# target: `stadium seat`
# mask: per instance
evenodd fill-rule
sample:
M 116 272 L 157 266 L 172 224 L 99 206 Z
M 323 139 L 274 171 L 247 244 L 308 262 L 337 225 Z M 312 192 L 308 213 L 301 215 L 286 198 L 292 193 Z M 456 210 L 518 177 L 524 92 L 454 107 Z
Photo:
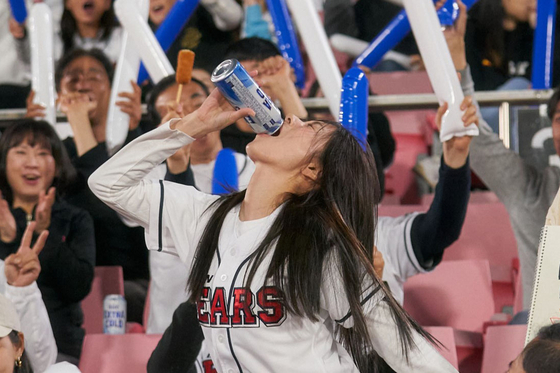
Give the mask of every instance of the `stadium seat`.
M 437 347 L 442 356 L 451 363 L 454 367 L 458 369 L 458 363 L 456 347 L 454 336 L 454 330 L 450 327 L 425 327 L 424 329 L 439 341 L 444 347 Z
M 514 305 L 515 289 L 515 279 L 513 275 L 513 263 L 518 257 L 516 240 L 510 222 L 508 213 L 503 204 L 498 202 L 496 203 L 469 203 L 467 214 L 460 238 L 447 249 L 444 255 L 443 261 L 453 260 L 484 259 L 489 260 L 491 273 L 495 306 L 495 312 L 502 312 L 511 313 Z
M 106 296 L 112 294 L 124 295 L 124 283 L 122 266 L 96 266 L 94 277 L 90 294 L 81 303 L 84 316 L 84 322 L 83 326 L 87 334 L 94 333 L 103 333 L 103 301 Z
M 449 326 L 461 331 L 482 333 L 483 323 L 490 320 L 494 314 L 494 302 L 488 261 L 484 260 L 444 261 L 432 272 L 410 278 L 405 284 L 404 291 L 404 308 L 423 326 Z
M 89 334 L 85 336 L 79 367 L 82 373 L 133 373 L 146 372 L 146 365 L 154 349 L 161 338 L 161 335 L 129 334 L 119 335 Z
M 511 226 L 508 213 L 503 204 L 499 203 L 469 203 L 467 214 L 460 238 L 445 251 L 444 260 L 484 259 L 489 260 L 493 281 L 511 282 L 512 260 L 518 256 L 516 240 Z
M 503 372 L 507 371 L 509 363 L 523 350 L 527 328 L 527 325 L 509 325 L 505 326 L 499 326 L 489 327 L 486 333 L 481 373 L 490 373 Z

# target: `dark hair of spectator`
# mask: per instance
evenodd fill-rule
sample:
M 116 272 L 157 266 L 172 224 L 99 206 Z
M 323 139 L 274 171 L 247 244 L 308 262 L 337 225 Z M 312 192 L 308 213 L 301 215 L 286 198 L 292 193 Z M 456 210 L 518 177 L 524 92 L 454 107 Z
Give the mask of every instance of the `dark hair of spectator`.
M 550 120 L 552 120 L 556 112 L 558 104 L 560 101 L 560 87 L 557 87 L 554 93 L 548 101 L 547 114 Z
M 37 121 L 32 119 L 28 119 L 12 125 L 5 130 L 0 138 L 0 190 L 5 200 L 11 205 L 13 202 L 13 194 L 7 178 L 6 170 L 7 166 L 6 163 L 8 151 L 12 148 L 26 141 L 32 146 L 39 145 L 50 151 L 55 161 L 56 173 L 52 184 L 56 189 L 58 195 L 62 195 L 74 181 L 76 178 L 76 172 L 67 154 L 65 147 L 50 124 L 45 121 Z
M 149 94 L 146 100 L 147 108 L 148 115 L 154 127 L 160 124 L 162 119 L 159 114 L 157 110 L 155 105 L 158 98 L 163 92 L 176 83 L 176 79 L 175 74 L 166 77 L 159 81 L 153 88 Z M 199 85 L 203 90 L 207 96 L 210 94 L 208 87 L 201 81 L 193 77 L 191 81 Z
M 63 77 L 64 71 L 68 65 L 78 58 L 85 57 L 89 57 L 94 59 L 98 61 L 104 68 L 106 72 L 109 79 L 110 84 L 112 83 L 114 72 L 114 65 L 106 55 L 101 50 L 97 49 L 86 50 L 82 49 L 75 49 L 70 52 L 64 55 L 59 61 L 56 66 L 55 73 L 55 84 L 57 92 L 60 91 L 60 84 Z
M 522 353 L 523 361 L 523 368 L 526 373 L 556 373 L 560 372 L 560 324 L 554 324 L 540 330 L 536 338 L 527 345 Z
M 496 69 L 505 71 L 507 62 L 503 59 L 505 51 L 505 32 L 503 26 L 503 20 L 505 16 L 505 11 L 501 0 L 481 0 L 474 5 L 469 13 L 470 19 L 475 26 L 475 34 L 476 44 L 483 48 L 483 58 L 487 58 Z
M 21 357 L 21 363 L 22 361 L 21 367 L 14 367 L 14 373 L 33 373 L 33 369 L 32 368 L 28 357 L 25 350 L 24 351 Z M 18 331 L 12 330 L 8 336 L 12 344 L 16 346 L 20 346 L 22 342 L 18 334 Z
M 70 11 L 66 8 L 65 8 L 62 15 L 60 23 L 61 31 L 60 31 L 63 44 L 63 56 L 74 49 L 74 35 L 78 32 L 76 20 Z M 99 21 L 99 30 L 101 31 L 100 40 L 107 40 L 110 36 L 114 29 L 118 24 L 114 11 L 112 1 L 109 9 L 103 13 Z
M 281 55 L 279 49 L 270 41 L 256 37 L 242 39 L 231 44 L 227 49 L 225 55 L 225 59 L 236 59 L 239 61 L 245 61 L 252 60 L 260 62 L 272 57 Z

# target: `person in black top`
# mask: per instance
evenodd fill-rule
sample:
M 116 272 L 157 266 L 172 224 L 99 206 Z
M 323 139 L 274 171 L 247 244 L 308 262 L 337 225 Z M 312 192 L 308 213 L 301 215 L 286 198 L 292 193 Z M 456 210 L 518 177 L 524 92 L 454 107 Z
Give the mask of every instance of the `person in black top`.
M 479 0 L 469 12 L 465 37 L 467 59 L 477 91 L 495 90 L 513 78 L 520 77 L 530 80 L 533 49 L 533 42 L 536 12 L 536 0 Z M 560 73 L 559 69 L 554 69 L 553 85 L 557 85 L 560 81 Z M 560 67 L 560 59 L 555 56 L 555 66 Z
M 519 90 L 531 88 L 534 29 L 536 25 L 536 0 L 480 0 L 470 9 L 465 36 L 465 44 L 467 61 L 470 68 L 476 91 L 503 90 Z M 498 133 L 499 121 L 498 108 L 494 107 L 481 108 L 482 115 L 494 131 Z M 552 84 L 556 87 L 560 82 L 560 55 L 556 46 L 554 54 Z M 557 27 L 555 39 L 555 45 L 559 45 L 560 39 Z M 513 135 L 513 147 L 516 147 L 517 136 Z
M 78 172 L 77 191 L 67 198 L 69 202 L 88 211 L 94 220 L 97 249 L 97 265 L 106 266 L 118 265 L 122 267 L 125 281 L 125 297 L 127 301 L 127 320 L 142 323 L 142 317 L 149 280 L 148 255 L 145 244 L 143 228 L 130 226 L 114 211 L 109 208 L 92 194 L 86 184 L 87 178 L 110 157 L 105 142 L 106 121 L 111 90 L 113 66 L 102 52 L 95 50 L 90 51 L 76 50 L 62 58 L 57 66 L 55 74 L 56 85 L 60 100 L 61 110 L 67 114 L 74 136 L 63 141 L 72 162 Z M 125 144 L 139 136 L 141 132 L 138 126 L 141 117 L 140 88 L 132 82 L 134 93 L 120 93 L 124 99 L 120 105 L 121 110 L 130 115 L 129 132 Z
M 80 302 L 89 293 L 94 276 L 95 254 L 95 240 L 93 222 L 88 213 L 63 201 L 60 197 L 67 190 L 74 177 L 75 173 L 62 143 L 50 125 L 43 121 L 29 120 L 9 127 L 0 138 L 0 188 L 3 198 L 0 202 L 0 259 L 4 259 L 17 251 L 28 221 L 36 221 L 34 241 L 42 231 L 48 230 L 49 234 L 44 250 L 40 253 L 39 258 L 42 269 L 37 282 L 47 309 L 61 359 L 76 363 L 78 362 L 85 332 L 82 328 L 83 318 Z
M 143 309 L 149 281 L 148 256 L 145 244 L 143 228 L 137 227 L 129 227 L 119 215 L 104 204 L 91 193 L 87 185 L 87 178 L 102 164 L 109 159 L 105 138 L 114 67 L 106 55 L 97 49 L 87 50 L 75 49 L 60 60 L 55 69 L 55 82 L 59 100 L 60 109 L 66 114 L 74 136 L 64 139 L 63 144 L 78 174 L 77 180 L 67 198 L 68 202 L 89 212 L 94 221 L 97 248 L 96 263 L 101 266 L 122 266 L 125 280 L 125 297 L 127 301 L 127 315 L 129 321 L 142 322 Z M 132 81 L 133 93 L 123 92 L 118 95 L 123 99 L 117 103 L 121 110 L 130 116 L 129 131 L 125 144 L 142 134 L 139 125 L 142 113 L 141 104 L 141 89 Z M 31 104 L 28 108 L 28 116 L 43 116 L 42 108 Z

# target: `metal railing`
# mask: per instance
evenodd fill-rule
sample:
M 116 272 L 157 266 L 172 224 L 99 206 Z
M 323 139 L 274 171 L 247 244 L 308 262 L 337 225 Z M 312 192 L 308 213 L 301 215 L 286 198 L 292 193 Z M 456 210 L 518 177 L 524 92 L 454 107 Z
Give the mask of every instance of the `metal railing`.
M 474 96 L 480 106 L 500 106 L 500 138 L 504 139 L 504 144 L 509 147 L 509 109 L 511 106 L 530 105 L 537 105 L 546 104 L 554 92 L 553 90 L 520 90 L 516 91 L 486 91 L 476 92 Z M 431 109 L 436 109 L 439 105 L 437 98 L 434 94 L 408 94 L 404 95 L 389 95 L 371 96 L 367 99 L 370 111 L 397 111 Z M 307 98 L 302 100 L 305 107 L 312 112 L 326 112 L 330 109 L 326 98 Z M 25 115 L 25 109 L 6 109 L 0 111 L 0 128 L 4 126 L 9 121 L 13 121 L 23 119 Z M 57 122 L 66 122 L 66 117 L 60 111 L 57 115 Z M 146 106 L 143 104 L 143 113 L 146 114 Z

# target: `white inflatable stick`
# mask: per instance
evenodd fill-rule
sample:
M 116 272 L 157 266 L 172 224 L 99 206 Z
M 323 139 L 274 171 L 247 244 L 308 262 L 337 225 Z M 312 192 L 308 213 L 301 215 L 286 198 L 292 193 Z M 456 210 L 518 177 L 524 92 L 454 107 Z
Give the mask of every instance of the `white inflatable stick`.
M 447 102 L 450 107 L 442 119 L 442 126 L 439 139 L 443 142 L 455 137 L 468 136 L 477 136 L 479 132 L 477 126 L 473 124 L 465 128 L 462 121 L 463 112 L 459 109 L 464 97 L 441 27 L 434 5 L 432 0 L 404 0 L 404 5 L 416 40 L 434 91 L 440 103 Z
M 135 44 L 131 40 L 126 29 L 123 34 L 121 49 L 113 79 L 106 129 L 106 144 L 108 152 L 111 155 L 121 148 L 125 141 L 129 130 L 129 115 L 121 111 L 116 102 L 123 99 L 117 95 L 122 92 L 133 92 L 131 81 L 136 82 L 138 75 L 140 64 L 140 56 Z M 139 0 L 137 4 L 138 10 L 144 21 L 147 21 L 149 10 L 149 0 Z
M 124 29 L 128 35 L 129 41 L 131 40 L 139 54 L 150 76 L 153 83 L 156 84 L 163 78 L 175 73 L 175 72 L 166 55 L 146 21 L 145 17 L 140 12 L 134 0 L 117 0 L 114 4 L 115 12 Z
M 324 94 L 327 99 L 331 113 L 337 119 L 339 115 L 340 95 L 342 85 L 342 77 L 330 46 L 323 26 L 321 22 L 313 0 L 287 0 L 287 3 L 298 30 L 299 34 L 303 41 L 320 85 Z
M 29 26 L 31 50 L 31 60 L 32 88 L 35 92 L 34 103 L 44 105 L 46 114 L 45 120 L 54 126 L 56 122 L 55 93 L 54 69 L 53 50 L 53 36 L 52 13 L 50 7 L 43 3 L 36 3 L 31 8 L 29 20 Z

